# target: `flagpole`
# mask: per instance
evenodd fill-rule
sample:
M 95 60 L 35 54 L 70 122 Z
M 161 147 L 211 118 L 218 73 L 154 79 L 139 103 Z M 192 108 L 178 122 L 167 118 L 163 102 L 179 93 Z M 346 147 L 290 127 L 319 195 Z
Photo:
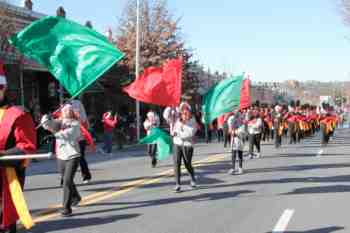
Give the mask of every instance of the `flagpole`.
M 24 70 L 23 57 L 20 57 L 19 63 L 20 75 L 20 81 L 21 97 L 21 106 L 24 107 L 24 100 L 25 102 L 24 93 L 24 85 L 23 74 Z
M 135 78 L 137 79 L 139 75 L 139 66 L 140 46 L 139 42 L 140 26 L 140 16 L 139 14 L 140 4 L 139 0 L 137 0 L 136 3 L 137 7 L 136 5 L 136 48 L 135 67 Z M 141 126 L 140 117 L 140 104 L 138 100 L 136 100 L 136 112 L 137 130 L 137 140 L 140 140 L 140 124 Z

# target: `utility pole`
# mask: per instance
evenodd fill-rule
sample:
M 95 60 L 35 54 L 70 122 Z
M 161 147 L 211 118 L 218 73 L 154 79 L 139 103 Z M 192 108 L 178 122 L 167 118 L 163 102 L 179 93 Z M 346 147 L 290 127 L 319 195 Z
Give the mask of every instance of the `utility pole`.
M 138 0 L 136 2 L 136 48 L 135 67 L 135 78 L 137 79 L 139 75 L 139 67 L 140 49 L 140 43 L 139 39 L 140 29 L 140 1 Z M 136 113 L 137 131 L 137 140 L 140 140 L 140 127 L 141 123 L 140 116 L 140 103 L 137 99 L 136 101 Z

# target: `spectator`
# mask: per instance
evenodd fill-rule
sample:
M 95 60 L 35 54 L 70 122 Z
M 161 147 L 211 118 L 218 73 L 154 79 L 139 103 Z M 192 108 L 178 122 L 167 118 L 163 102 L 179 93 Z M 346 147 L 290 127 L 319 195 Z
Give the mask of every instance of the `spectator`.
M 102 149 L 99 151 L 103 154 L 108 154 L 110 155 L 112 151 L 112 147 L 113 131 L 115 128 L 117 124 L 118 120 L 116 115 L 113 116 L 112 111 L 110 110 L 103 114 L 102 120 L 104 128 L 104 145 Z

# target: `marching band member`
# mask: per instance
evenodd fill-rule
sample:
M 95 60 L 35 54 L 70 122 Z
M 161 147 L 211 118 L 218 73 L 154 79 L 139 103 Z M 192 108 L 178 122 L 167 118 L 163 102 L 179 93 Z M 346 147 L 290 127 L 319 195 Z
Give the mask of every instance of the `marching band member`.
M 55 150 L 61 175 L 63 179 L 63 208 L 61 212 L 61 216 L 67 217 L 72 215 L 72 206 L 78 205 L 81 200 L 81 198 L 74 182 L 74 177 L 80 162 L 81 153 L 80 150 L 79 141 L 81 138 L 80 122 L 76 119 L 72 105 L 66 103 L 61 110 L 61 116 L 57 119 L 51 119 L 48 115 L 44 115 L 41 121 L 43 127 L 53 133 L 56 139 L 56 150 Z
M 256 158 L 260 158 L 261 154 L 261 145 L 260 147 L 261 141 L 261 132 L 263 124 L 261 118 L 256 110 L 254 110 L 250 115 L 248 123 L 248 130 L 249 150 L 249 154 L 250 158 L 253 158 L 254 152 L 254 145 L 257 149 Z
M 150 110 L 147 114 L 147 117 L 143 125 L 144 125 L 144 129 L 146 130 L 148 136 L 150 134 L 153 128 L 159 127 L 160 123 L 160 120 L 158 116 L 154 111 Z M 148 144 L 147 147 L 147 152 L 151 159 L 151 164 L 153 168 L 156 167 L 157 161 L 156 154 L 157 150 L 157 146 L 154 142 L 154 144 Z
M 5 95 L 7 88 L 7 82 L 2 63 L 0 63 L 0 126 L 1 130 L 0 149 L 0 156 L 7 155 L 21 155 L 36 152 L 37 140 L 35 126 L 32 117 L 20 107 L 10 105 Z M 1 201 L 0 216 L 1 223 L 0 228 L 0 232 L 11 233 L 17 233 L 16 223 L 19 218 L 26 228 L 30 228 L 33 224 L 23 196 L 23 188 L 25 181 L 26 168 L 29 161 L 23 160 L 0 161 L 0 197 Z
M 229 131 L 231 135 L 231 143 L 232 163 L 232 167 L 229 171 L 228 173 L 232 175 L 235 174 L 242 174 L 243 172 L 243 162 L 244 138 L 246 134 L 245 127 L 239 111 L 236 111 L 235 114 L 229 117 L 228 122 Z M 237 157 L 238 155 L 239 165 L 237 171 L 235 166 Z
M 275 132 L 275 148 L 279 148 L 280 147 L 282 143 L 283 125 L 282 107 L 278 105 L 275 106 L 275 110 L 273 113 L 273 124 Z
M 179 112 L 180 114 L 174 125 L 173 131 L 172 133 L 174 145 L 174 163 L 175 179 L 176 185 L 174 189 L 175 192 L 181 192 L 181 163 L 183 159 L 184 164 L 191 177 L 191 181 L 190 184 L 192 188 L 196 188 L 196 181 L 194 169 L 192 165 L 192 160 L 194 148 L 193 147 L 195 134 L 197 129 L 197 124 L 195 120 L 192 116 L 190 104 L 186 103 L 182 103 L 179 108 Z

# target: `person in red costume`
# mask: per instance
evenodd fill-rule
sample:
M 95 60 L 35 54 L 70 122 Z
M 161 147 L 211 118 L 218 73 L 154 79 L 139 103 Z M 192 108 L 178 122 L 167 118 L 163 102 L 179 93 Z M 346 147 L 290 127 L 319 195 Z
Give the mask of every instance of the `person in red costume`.
M 103 114 L 102 120 L 104 128 L 104 145 L 102 149 L 99 151 L 103 154 L 107 154 L 110 155 L 112 151 L 112 147 L 113 131 L 116 126 L 118 122 L 118 120 L 117 115 L 114 115 L 114 117 L 111 110 Z
M 37 144 L 36 139 L 36 132 L 33 120 L 29 113 L 23 110 L 21 107 L 13 106 L 9 103 L 5 95 L 7 86 L 7 82 L 4 73 L 3 65 L 0 61 L 0 126 L 1 130 L 0 137 L 0 156 L 7 155 L 20 155 L 28 153 L 35 153 Z M 26 228 L 30 228 L 33 224 L 24 199 L 22 190 L 25 182 L 25 171 L 28 163 L 24 160 L 9 160 L 0 162 L 0 197 L 2 201 L 0 217 L 1 219 L 0 232 L 12 233 L 16 233 L 16 221 L 20 219 Z

